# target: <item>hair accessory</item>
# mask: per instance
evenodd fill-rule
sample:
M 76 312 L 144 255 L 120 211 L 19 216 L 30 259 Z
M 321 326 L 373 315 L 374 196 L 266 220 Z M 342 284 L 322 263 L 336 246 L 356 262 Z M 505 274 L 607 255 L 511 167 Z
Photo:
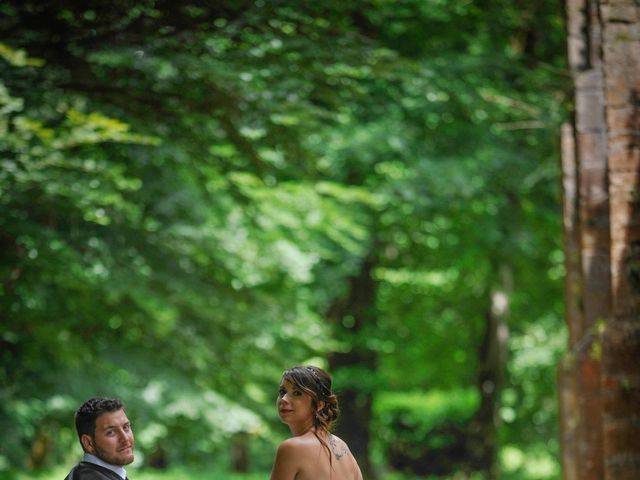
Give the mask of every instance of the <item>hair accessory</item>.
M 316 368 L 307 366 L 309 367 L 306 367 L 311 373 L 315 380 L 322 394 L 323 395 L 328 398 L 331 394 L 330 390 L 322 381 L 322 380 L 318 374 Z

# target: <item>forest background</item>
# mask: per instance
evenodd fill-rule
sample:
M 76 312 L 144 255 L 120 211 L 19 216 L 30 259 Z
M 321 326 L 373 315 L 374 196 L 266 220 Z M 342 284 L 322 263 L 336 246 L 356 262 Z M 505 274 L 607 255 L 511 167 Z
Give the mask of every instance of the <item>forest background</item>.
M 0 258 L 0 474 L 4 479 L 65 474 L 80 456 L 71 414 L 84 399 L 97 394 L 123 397 L 135 426 L 138 478 L 224 477 L 222 472 L 250 472 L 230 478 L 266 478 L 277 443 L 289 434 L 276 418 L 275 395 L 282 370 L 295 364 L 312 363 L 329 369 L 344 410 L 337 433 L 347 440 L 369 478 L 453 477 L 539 479 L 560 477 L 555 368 L 566 347 L 562 294 L 564 270 L 559 153 L 560 126 L 570 111 L 570 79 L 566 69 L 563 7 L 560 1 L 455 0 L 195 1 L 42 2 L 27 0 L 0 4 Z

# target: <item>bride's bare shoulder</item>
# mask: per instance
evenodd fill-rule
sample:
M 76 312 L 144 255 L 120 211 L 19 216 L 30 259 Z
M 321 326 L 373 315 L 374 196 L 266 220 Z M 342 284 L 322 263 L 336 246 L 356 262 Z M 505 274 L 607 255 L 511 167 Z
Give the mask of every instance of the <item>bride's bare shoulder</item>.
M 311 437 L 307 435 L 302 435 L 289 438 L 281 442 L 278 449 L 284 452 L 298 452 L 301 450 L 316 446 L 317 441 L 315 437 Z

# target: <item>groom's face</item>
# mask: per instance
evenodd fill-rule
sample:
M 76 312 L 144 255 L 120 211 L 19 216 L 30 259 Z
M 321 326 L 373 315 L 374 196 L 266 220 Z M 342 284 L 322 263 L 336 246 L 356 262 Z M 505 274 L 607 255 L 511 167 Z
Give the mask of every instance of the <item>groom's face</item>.
M 96 422 L 95 435 L 92 437 L 88 435 L 82 435 L 82 441 L 83 445 L 88 453 L 92 454 L 104 461 L 113 465 L 123 466 L 132 463 L 134 459 L 134 436 L 130 423 L 123 409 L 112 412 L 106 412 L 97 417 Z

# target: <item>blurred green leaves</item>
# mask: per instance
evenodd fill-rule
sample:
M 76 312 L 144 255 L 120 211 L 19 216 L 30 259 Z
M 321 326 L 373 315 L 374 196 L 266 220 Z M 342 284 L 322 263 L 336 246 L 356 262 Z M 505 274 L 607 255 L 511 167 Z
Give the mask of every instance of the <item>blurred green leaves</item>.
M 429 412 L 437 409 L 439 418 L 463 418 L 474 405 L 466 399 L 457 411 L 438 410 L 430 399 L 463 398 L 474 382 L 476 355 L 488 293 L 496 284 L 496 265 L 507 264 L 513 269 L 510 384 L 504 403 L 505 443 L 523 442 L 525 427 L 535 417 L 538 438 L 553 435 L 552 385 L 542 382 L 552 371 L 561 337 L 559 190 L 556 139 L 563 112 L 562 35 L 556 1 L 518 9 L 507 2 L 276 2 L 201 4 L 197 2 L 126 2 L 112 4 L 12 2 L 2 7 L 0 58 L 0 243 L 1 249 L 0 422 L 8 440 L 1 455 L 9 465 L 22 465 L 41 425 L 68 432 L 73 407 L 92 394 L 122 395 L 131 405 L 144 454 L 177 441 L 171 462 L 203 461 L 237 431 L 269 439 L 274 387 L 283 368 L 332 351 L 348 351 L 356 343 L 377 355 L 378 373 L 364 378 L 359 368 L 335 372 L 337 385 L 359 384 L 382 400 L 416 390 L 415 422 L 433 424 Z M 365 326 L 360 339 L 333 338 L 326 310 L 343 295 L 349 278 L 369 255 L 379 259 L 374 274 L 379 290 L 374 324 Z M 52 461 L 65 460 L 73 434 L 51 448 Z M 548 35 L 527 46 L 529 25 Z M 193 457 L 187 440 L 195 435 L 199 440 Z M 514 400 L 527 398 L 525 410 L 514 410 Z M 346 328 L 356 320 L 347 316 L 339 320 Z

